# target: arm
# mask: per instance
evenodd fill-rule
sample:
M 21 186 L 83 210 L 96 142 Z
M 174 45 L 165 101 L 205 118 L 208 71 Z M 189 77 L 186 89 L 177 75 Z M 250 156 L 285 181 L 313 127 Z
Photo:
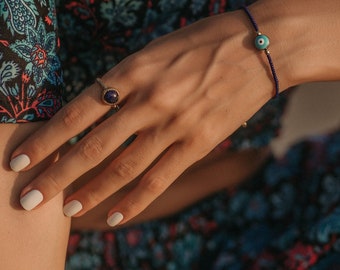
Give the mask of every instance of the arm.
M 103 78 L 104 83 L 119 88 L 123 106 L 120 111 L 106 120 L 56 163 L 41 174 L 21 192 L 22 197 L 34 189 L 40 190 L 44 197 L 42 205 L 80 176 L 99 164 L 131 134 L 138 133 L 137 139 L 117 157 L 111 160 L 107 166 L 90 182 L 66 199 L 66 203 L 76 200 L 83 206 L 76 216 L 82 215 L 140 175 L 141 179 L 137 185 L 113 207 L 109 214 L 122 213 L 122 223 L 127 222 L 142 211 L 177 179 L 186 168 L 209 153 L 215 146 L 234 131 L 266 103 L 273 96 L 273 83 L 264 54 L 253 48 L 254 30 L 242 10 L 205 19 L 155 41 L 108 72 Z M 311 81 L 335 80 L 340 78 L 339 24 L 338 12 L 340 4 L 337 0 L 328 0 L 321 7 L 318 1 L 270 1 L 262 0 L 250 7 L 261 31 L 270 37 L 272 57 L 279 77 L 282 91 L 291 86 Z M 39 141 L 34 135 L 17 149 L 11 157 L 25 153 L 31 157 L 31 163 L 26 169 L 31 168 L 69 138 L 76 134 L 110 109 L 100 102 L 100 86 L 94 84 L 66 107 L 40 132 Z M 63 132 L 58 138 L 50 139 L 57 130 Z M 43 149 L 40 145 L 48 141 L 50 146 Z
M 0 259 L 1 269 L 16 270 L 22 270 L 27 269 L 28 264 L 30 269 L 43 269 L 60 270 L 64 269 L 64 265 L 70 225 L 70 220 L 63 215 L 62 210 L 63 193 L 59 194 L 43 207 L 33 213 L 28 213 L 21 208 L 18 202 L 20 191 L 29 181 L 37 175 L 57 157 L 57 152 L 51 155 L 30 171 L 17 174 L 11 171 L 7 165 L 10 154 L 16 146 L 43 123 L 35 123 L 33 124 L 4 124 L 0 125 L 0 189 L 1 194 L 0 199 L 1 210 L 0 237 Z
M 270 48 L 282 82 L 282 91 L 286 90 L 289 86 L 302 84 L 307 82 L 340 80 L 340 74 L 339 76 L 340 67 L 338 63 L 340 58 L 339 47 L 340 34 L 339 30 L 340 20 L 337 14 L 340 9 L 340 2 L 333 0 L 327 0 L 320 4 L 320 1 L 315 0 L 298 2 L 291 0 L 284 1 L 260 1 L 254 4 L 252 8 L 252 12 L 257 21 L 261 31 L 270 35 L 272 41 Z M 251 32 L 251 24 L 248 25 Z

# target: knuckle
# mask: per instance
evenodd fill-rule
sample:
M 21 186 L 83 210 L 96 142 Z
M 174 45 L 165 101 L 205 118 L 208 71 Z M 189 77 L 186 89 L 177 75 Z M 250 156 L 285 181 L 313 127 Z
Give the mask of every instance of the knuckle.
M 164 177 L 157 176 L 153 176 L 145 179 L 143 182 L 144 189 L 148 192 L 154 195 L 157 195 L 163 192 L 168 186 L 166 179 L 162 178 Z
M 208 147 L 209 149 L 211 144 L 212 146 L 215 143 L 216 139 L 214 133 L 210 130 L 206 130 L 202 132 L 200 138 L 197 140 L 196 144 L 200 144 L 198 145 L 202 146 L 202 143 Z
M 129 79 L 129 81 L 143 85 L 146 79 L 146 78 L 145 74 L 151 62 L 152 63 L 151 59 L 144 54 L 138 53 L 136 53 L 129 56 L 122 61 L 121 68 L 116 71 L 116 76 Z
M 43 153 L 45 153 L 48 148 L 48 144 L 45 144 L 44 140 L 40 139 L 33 139 L 30 143 L 29 147 L 30 149 L 30 155 L 33 156 L 39 156 Z
M 50 186 L 56 193 L 60 191 L 64 188 L 58 180 L 56 176 L 52 174 L 47 174 L 49 175 L 46 175 L 44 179 L 45 179 Z
M 204 146 L 203 147 L 203 150 L 205 147 L 210 148 L 216 144 L 217 144 L 217 137 L 216 130 L 210 126 L 206 127 L 202 127 L 201 132 L 200 130 L 199 136 L 195 137 L 194 142 L 194 144 L 200 147 Z
M 138 70 L 146 64 L 151 60 L 149 56 L 148 58 L 148 54 L 145 53 L 145 51 L 142 53 L 138 52 L 138 53 L 133 54 L 128 58 L 129 60 L 130 67 L 133 67 L 133 69 Z
M 160 89 L 158 88 L 154 88 L 155 90 L 149 97 L 148 100 L 149 107 L 158 114 L 163 113 L 167 114 L 168 115 L 174 115 L 174 117 L 175 117 L 177 109 L 176 108 L 175 102 L 165 94 L 161 93 L 156 89 Z
M 130 197 L 128 199 L 127 197 L 125 201 L 124 202 L 124 213 L 127 214 L 129 215 L 127 216 L 133 216 L 138 214 L 142 210 L 141 207 L 140 203 L 134 199 Z
M 90 189 L 86 191 L 86 205 L 88 209 L 90 209 L 96 206 L 101 203 L 102 200 L 98 197 L 98 194 L 95 189 Z
M 80 124 L 82 119 L 82 115 L 81 111 L 77 105 L 76 107 L 74 103 L 73 106 L 66 106 L 62 111 L 62 117 L 61 115 L 62 122 L 66 128 L 70 128 L 79 125 L 79 122 Z
M 112 175 L 114 179 L 117 176 L 121 178 L 132 178 L 135 176 L 136 170 L 136 163 L 130 160 L 131 161 L 117 161 L 112 170 Z
M 209 132 L 203 132 L 199 135 L 201 136 L 197 136 L 191 137 L 186 139 L 184 143 L 184 147 L 192 149 L 195 153 L 195 157 L 197 160 L 202 158 L 208 154 L 218 143 L 216 140 L 215 136 Z
M 130 62 L 130 67 L 134 67 L 137 70 L 144 70 L 144 68 L 154 67 L 155 59 L 156 56 L 153 50 L 147 49 L 145 46 L 143 49 L 129 56 L 128 58 Z
M 93 135 L 83 140 L 84 141 L 80 143 L 79 149 L 79 153 L 82 158 L 87 161 L 91 161 L 100 162 L 100 160 L 101 156 L 102 158 L 104 146 L 103 148 L 103 142 L 96 136 Z

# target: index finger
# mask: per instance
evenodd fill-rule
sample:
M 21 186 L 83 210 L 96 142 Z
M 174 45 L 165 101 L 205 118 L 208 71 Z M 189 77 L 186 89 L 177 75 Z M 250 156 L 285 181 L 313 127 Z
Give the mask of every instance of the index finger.
M 42 127 L 29 136 L 12 154 L 10 164 L 11 169 L 16 172 L 29 169 L 37 164 L 56 150 L 67 141 L 87 128 L 110 110 L 111 107 L 102 103 L 100 96 L 102 90 L 99 84 L 95 83 L 64 107 L 51 119 Z

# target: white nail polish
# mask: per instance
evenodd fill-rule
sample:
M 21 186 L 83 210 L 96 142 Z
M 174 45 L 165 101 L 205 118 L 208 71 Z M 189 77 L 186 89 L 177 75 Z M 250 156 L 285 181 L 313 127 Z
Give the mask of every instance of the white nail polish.
M 30 164 L 30 158 L 26 155 L 25 154 L 21 154 L 10 161 L 10 166 L 13 171 L 18 172 L 25 168 L 26 167 Z
M 20 203 L 23 208 L 28 211 L 32 210 L 34 208 L 43 201 L 43 194 L 38 190 L 33 190 L 27 193 L 27 194 L 20 199 Z
M 77 200 L 73 200 L 69 202 L 64 206 L 63 211 L 66 217 L 71 217 L 81 211 L 83 208 L 82 204 Z
M 117 225 L 122 221 L 124 217 L 123 217 L 122 213 L 118 212 L 116 212 L 112 214 L 107 220 L 107 224 L 112 227 L 116 226 Z

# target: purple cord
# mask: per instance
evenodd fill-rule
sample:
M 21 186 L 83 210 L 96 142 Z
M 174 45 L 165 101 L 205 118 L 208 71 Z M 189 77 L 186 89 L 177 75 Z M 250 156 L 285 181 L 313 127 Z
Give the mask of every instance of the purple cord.
M 277 98 L 279 95 L 279 82 L 275 68 L 269 51 L 267 48 L 263 50 L 265 51 L 269 63 L 272 75 L 274 80 L 275 86 L 275 96 L 273 97 Z M 254 18 L 250 12 L 247 6 L 242 6 L 243 11 L 244 10 L 252 24 L 256 32 L 257 33 L 259 34 L 260 32 L 257 24 Z

